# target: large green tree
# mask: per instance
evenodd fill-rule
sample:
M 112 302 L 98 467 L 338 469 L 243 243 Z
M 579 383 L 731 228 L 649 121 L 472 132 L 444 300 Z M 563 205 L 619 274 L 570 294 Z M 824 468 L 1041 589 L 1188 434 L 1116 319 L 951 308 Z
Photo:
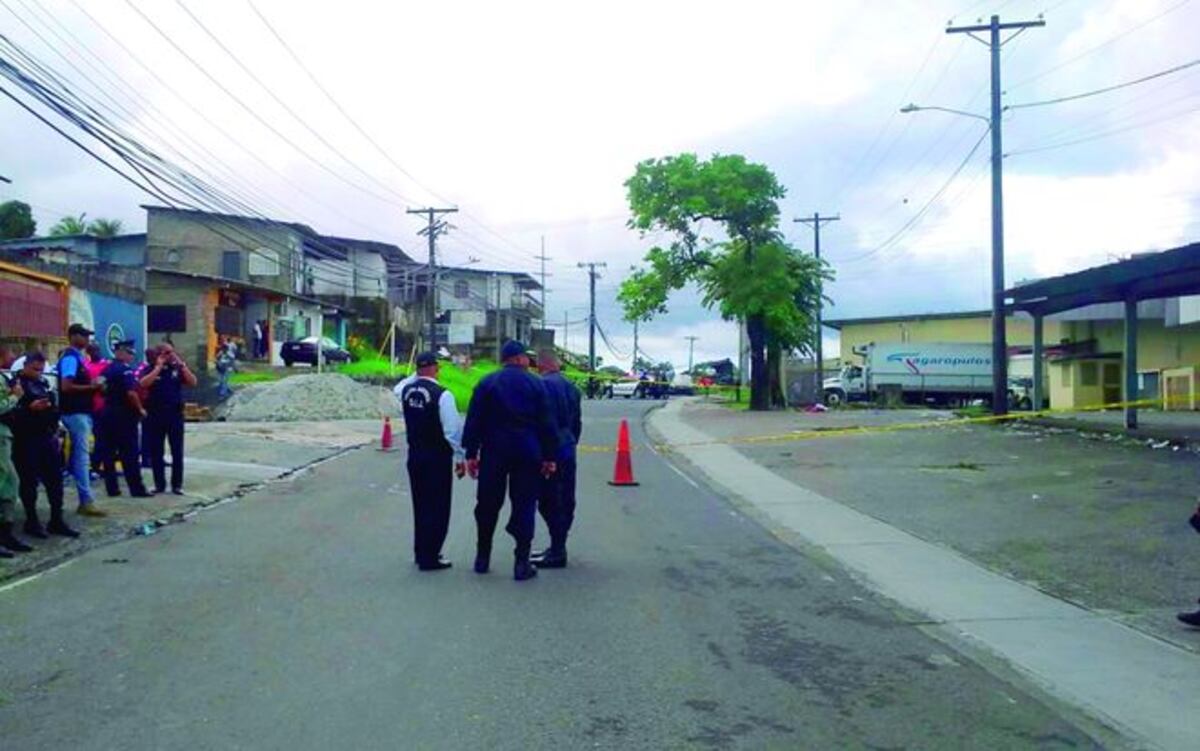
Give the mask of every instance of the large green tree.
M 12 200 L 0 204 L 0 240 L 15 239 L 22 239 L 32 237 L 36 232 L 36 222 L 33 218 L 31 208 L 28 204 L 20 201 Z
M 779 201 L 787 192 L 768 168 L 737 155 L 716 155 L 707 161 L 687 153 L 676 156 L 642 161 L 625 185 L 632 216 L 628 226 L 643 232 L 668 232 L 671 243 L 650 248 L 645 257 L 645 264 L 623 282 L 619 296 L 629 320 L 646 320 L 666 311 L 669 294 L 693 282 L 700 288 L 705 306 L 717 309 L 726 320 L 745 320 L 751 358 L 751 409 L 764 410 L 771 407 L 772 380 L 768 366 L 769 352 L 776 363 L 782 351 L 810 348 L 816 323 L 813 314 L 820 298 L 821 282 L 832 277 L 825 264 L 788 246 L 779 231 Z

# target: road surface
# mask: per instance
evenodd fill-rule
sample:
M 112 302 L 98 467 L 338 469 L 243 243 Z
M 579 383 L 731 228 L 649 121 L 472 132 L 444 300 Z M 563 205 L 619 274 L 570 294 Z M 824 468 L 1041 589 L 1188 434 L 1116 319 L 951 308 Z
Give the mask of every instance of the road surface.
M 158 533 L 92 551 L 64 567 L 0 592 L 0 747 L 16 749 L 261 749 L 1088 748 L 1113 742 L 1106 733 L 993 665 L 989 672 L 933 636 L 910 614 L 898 613 L 819 556 L 789 547 L 646 447 L 641 424 L 646 402 L 586 403 L 586 442 L 612 442 L 620 417 L 630 418 L 638 488 L 610 488 L 611 455 L 585 454 L 580 469 L 580 505 L 569 567 L 521 584 L 511 580 L 510 538 L 498 536 L 491 575 L 473 574 L 473 483 L 458 483 L 447 555 L 457 566 L 448 572 L 418 573 L 411 563 L 411 515 L 401 452 L 356 451 Z

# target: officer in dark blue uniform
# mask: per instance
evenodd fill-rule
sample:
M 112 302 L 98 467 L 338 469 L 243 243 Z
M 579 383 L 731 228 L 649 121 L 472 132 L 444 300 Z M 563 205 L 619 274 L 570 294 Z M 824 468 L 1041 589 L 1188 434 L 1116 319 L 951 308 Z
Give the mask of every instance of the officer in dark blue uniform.
M 415 363 L 418 372 L 396 385 L 394 392 L 402 406 L 408 447 L 407 468 L 410 481 L 414 521 L 414 559 L 421 571 L 447 570 L 452 564 L 441 557 L 441 552 L 449 527 L 452 491 L 452 467 L 460 479 L 465 471 L 461 441 L 461 420 L 452 394 L 437 382 L 438 360 L 432 352 L 418 354 Z
M 551 349 L 538 352 L 537 367 L 549 396 L 554 415 L 559 447 L 555 460 L 557 470 L 552 476 L 541 480 L 538 508 L 548 527 L 551 542 L 549 548 L 533 555 L 532 562 L 539 568 L 565 568 L 567 564 L 566 540 L 574 519 L 576 504 L 576 449 L 582 433 L 581 401 L 582 395 L 579 389 L 561 373 L 561 366 L 555 353 Z
M 57 435 L 60 416 L 57 396 L 44 376 L 46 359 L 43 353 L 36 351 L 26 355 L 23 367 L 15 379 L 23 392 L 13 412 L 14 419 L 10 426 L 14 436 L 12 456 L 19 478 L 19 494 L 25 513 L 24 532 L 32 537 L 46 539 L 47 533 L 68 537 L 78 537 L 79 533 L 66 524 L 63 513 L 63 465 Z M 38 483 L 45 488 L 51 512 L 49 524 L 43 527 L 37 514 Z
M 548 394 L 540 378 L 528 372 L 529 362 L 525 346 L 519 342 L 509 340 L 501 350 L 504 367 L 482 379 L 474 391 L 468 411 L 463 439 L 468 472 L 479 481 L 475 514 L 478 527 L 478 539 L 475 572 L 488 572 L 495 526 L 507 492 L 511 501 L 510 518 L 505 530 L 516 540 L 514 578 L 519 581 L 533 578 L 538 573 L 530 561 L 530 550 L 535 527 L 539 479 L 554 474 L 558 441 Z
M 101 413 L 102 449 L 104 453 L 100 460 L 104 468 L 104 477 L 107 494 L 111 497 L 121 495 L 115 468 L 116 459 L 121 461 L 124 475 L 132 497 L 151 497 L 146 489 L 141 474 L 138 440 L 138 423 L 147 416 L 137 392 L 138 382 L 131 364 L 134 358 L 134 340 L 124 340 L 114 343 L 114 360 L 102 373 L 105 384 L 105 404 Z
M 140 379 L 140 386 L 147 391 L 147 417 L 143 426 L 143 449 L 147 448 L 157 494 L 166 492 L 164 439 L 169 445 L 172 459 L 171 472 L 171 491 L 177 495 L 183 495 L 184 461 L 184 414 L 183 387 L 195 387 L 197 378 L 168 342 L 158 346 L 153 365 Z

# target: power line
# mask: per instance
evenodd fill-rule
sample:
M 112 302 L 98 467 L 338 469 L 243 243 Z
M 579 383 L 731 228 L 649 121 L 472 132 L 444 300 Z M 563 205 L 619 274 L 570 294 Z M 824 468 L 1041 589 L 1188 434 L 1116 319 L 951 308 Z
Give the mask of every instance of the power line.
M 1083 99 L 1119 90 L 1144 83 L 1192 68 L 1200 64 L 1200 57 L 1189 62 L 1145 76 L 1118 84 L 1070 95 L 1044 100 L 1008 105 L 1004 109 L 1013 110 L 1051 105 Z

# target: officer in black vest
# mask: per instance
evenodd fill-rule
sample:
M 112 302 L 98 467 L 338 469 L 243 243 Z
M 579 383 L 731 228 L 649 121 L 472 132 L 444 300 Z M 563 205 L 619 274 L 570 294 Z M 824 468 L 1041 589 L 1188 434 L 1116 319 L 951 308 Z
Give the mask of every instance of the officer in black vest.
M 100 442 L 103 453 L 101 457 L 107 494 L 111 497 L 121 495 L 115 468 L 116 459 L 121 461 L 124 475 L 132 497 L 144 498 L 152 495 L 146 490 L 141 474 L 138 440 L 138 423 L 147 416 L 137 392 L 138 382 L 131 364 L 134 358 L 135 340 L 124 340 L 114 343 L 114 361 L 101 373 L 105 383 L 105 402 L 101 417 L 101 430 L 104 438 Z
M 473 393 L 465 425 L 463 442 L 467 459 L 467 471 L 479 481 L 475 514 L 478 527 L 478 538 L 475 571 L 482 574 L 488 571 L 495 527 L 507 493 L 511 500 L 511 513 L 506 529 L 516 541 L 514 579 L 521 581 L 535 577 L 538 573 L 530 561 L 530 550 L 536 522 L 539 477 L 549 477 L 554 473 L 558 441 L 548 394 L 541 380 L 528 372 L 529 362 L 525 346 L 519 342 L 509 340 L 502 349 L 503 368 L 482 378 Z
M 403 408 L 408 449 L 407 467 L 412 497 L 414 524 L 414 559 L 421 571 L 447 570 L 452 564 L 440 556 L 449 526 L 452 490 L 452 470 L 461 478 L 465 472 L 461 442 L 461 421 L 453 395 L 437 382 L 438 361 L 434 353 L 424 352 L 416 358 L 416 374 L 400 382 L 394 391 Z
M 19 493 L 25 512 L 24 532 L 33 538 L 46 539 L 49 533 L 67 537 L 78 537 L 79 533 L 66 524 L 63 513 L 63 483 L 61 449 L 57 440 L 57 433 L 60 415 L 57 396 L 43 375 L 47 361 L 43 353 L 35 351 L 26 355 L 23 367 L 15 379 L 23 392 L 14 411 L 15 419 L 11 426 L 14 435 L 13 458 L 19 478 Z M 49 524 L 43 527 L 37 515 L 38 484 L 45 488 L 51 511 Z

